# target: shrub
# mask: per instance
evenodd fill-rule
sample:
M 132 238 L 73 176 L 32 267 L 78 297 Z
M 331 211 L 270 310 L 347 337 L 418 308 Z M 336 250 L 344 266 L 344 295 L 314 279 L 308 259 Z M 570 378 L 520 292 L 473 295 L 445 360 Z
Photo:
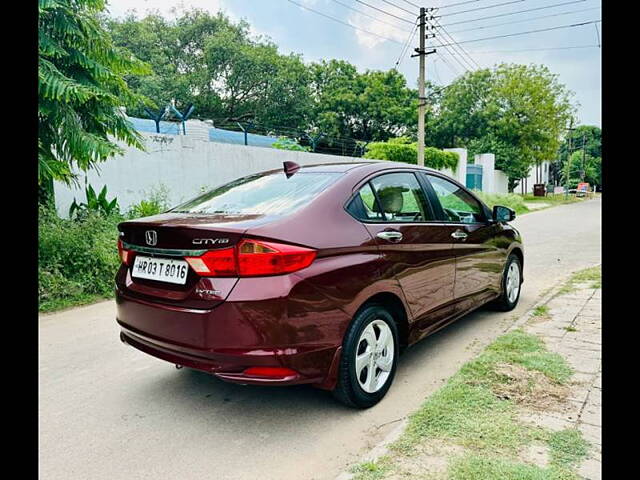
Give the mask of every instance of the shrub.
M 39 213 L 39 245 L 38 256 L 39 282 L 38 291 L 40 310 L 46 311 L 87 302 L 99 297 L 110 297 L 113 293 L 115 275 L 120 263 L 117 250 L 117 223 L 124 219 L 118 214 L 106 216 L 90 211 L 79 220 L 61 219 L 51 208 L 41 207 Z
M 129 219 L 145 217 L 159 214 L 164 212 L 169 209 L 168 196 L 168 189 L 162 185 L 153 189 L 147 195 L 149 199 L 143 199 L 138 203 L 130 207 L 127 216 Z
M 303 151 L 308 152 L 312 149 L 308 146 L 303 146 L 294 140 L 288 138 L 281 135 L 272 145 L 273 148 L 285 150 L 298 151 Z
M 402 162 L 412 164 L 417 164 L 417 143 L 405 137 L 401 137 L 391 139 L 386 142 L 373 142 L 366 147 L 364 158 Z M 458 162 L 458 154 L 454 152 L 446 152 L 433 147 L 425 147 L 425 166 L 436 169 L 441 169 L 448 168 L 452 170 L 456 169 Z

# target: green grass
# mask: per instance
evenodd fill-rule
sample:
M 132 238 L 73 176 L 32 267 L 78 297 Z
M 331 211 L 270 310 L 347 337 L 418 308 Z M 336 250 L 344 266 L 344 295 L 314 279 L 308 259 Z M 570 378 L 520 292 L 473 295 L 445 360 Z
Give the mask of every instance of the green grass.
M 586 445 L 579 432 L 571 430 L 555 433 L 537 426 L 524 424 L 518 420 L 518 407 L 515 400 L 501 396 L 497 392 L 514 380 L 500 371 L 501 366 L 522 367 L 533 376 L 542 374 L 551 385 L 565 385 L 573 372 L 563 357 L 548 351 L 540 339 L 521 330 L 515 330 L 500 337 L 487 347 L 479 357 L 467 363 L 441 388 L 424 402 L 420 409 L 410 416 L 407 428 L 400 438 L 390 446 L 390 453 L 383 461 L 359 465 L 359 470 L 364 476 L 356 478 L 364 480 L 384 478 L 403 457 L 414 455 L 418 444 L 437 439 L 463 446 L 466 453 L 450 462 L 448 476 L 453 479 L 565 479 L 576 478 L 570 468 L 586 454 Z M 534 442 L 546 444 L 550 451 L 550 464 L 548 468 L 541 468 L 520 462 L 517 457 L 522 448 Z
M 565 480 L 577 480 L 579 477 L 569 470 L 552 466 L 545 468 L 518 462 L 508 459 L 468 454 L 454 460 L 451 465 L 448 472 L 448 477 L 452 480 Z
M 571 293 L 577 290 L 577 285 L 580 284 L 589 283 L 589 287 L 594 289 L 601 288 L 601 267 L 599 264 L 598 266 L 587 268 L 574 273 L 571 276 L 559 290 L 556 295 L 557 296 Z
M 473 191 L 489 208 L 493 208 L 496 205 L 506 206 L 514 210 L 518 216 L 529 212 L 529 208 L 525 204 L 522 196 L 514 193 L 504 194 L 496 194 L 486 193 L 479 191 Z
M 532 315 L 538 317 L 545 316 L 549 314 L 549 307 L 546 305 L 538 305 L 540 306 L 536 306 L 532 313 Z

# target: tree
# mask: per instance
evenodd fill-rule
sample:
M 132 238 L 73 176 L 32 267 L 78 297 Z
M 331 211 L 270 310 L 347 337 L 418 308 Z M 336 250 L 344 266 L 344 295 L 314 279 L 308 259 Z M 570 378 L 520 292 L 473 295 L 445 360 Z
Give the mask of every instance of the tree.
M 545 66 L 502 64 L 492 69 L 486 69 L 470 72 L 454 82 L 444 93 L 435 125 L 437 146 L 451 146 L 468 148 L 470 155 L 490 152 L 496 154 L 496 168 L 503 170 L 509 177 L 509 188 L 512 192 L 519 180 L 527 175 L 530 167 L 555 158 L 560 144 L 561 134 L 574 110 L 571 100 L 571 94 Z
M 39 135 L 38 140 L 39 184 L 50 196 L 53 179 L 69 183 L 74 180 L 73 165 L 86 170 L 122 151 L 115 141 L 142 148 L 141 138 L 126 119 L 120 108 L 123 104 L 143 103 L 145 99 L 129 89 L 123 78 L 127 74 L 144 74 L 149 71 L 148 67 L 131 55 L 115 47 L 97 19 L 97 14 L 105 8 L 104 0 L 39 0 L 39 56 L 38 89 L 39 93 L 38 114 Z
M 240 120 L 250 120 L 267 125 L 298 127 L 305 125 L 311 103 L 307 68 L 298 55 L 284 55 L 278 52 L 277 46 L 267 39 L 250 37 L 248 24 L 243 20 L 234 25 L 223 13 L 211 14 L 202 9 L 181 10 L 175 20 L 167 20 L 156 12 L 139 19 L 132 12 L 122 20 L 105 19 L 105 24 L 114 37 L 116 44 L 129 50 L 152 66 L 153 74 L 145 77 L 131 76 L 127 78 L 129 85 L 137 91 L 149 97 L 162 106 L 174 99 L 180 105 L 195 104 L 194 118 L 213 119 L 219 124 Z M 143 109 L 133 110 L 136 115 L 145 116 Z
M 311 90 L 314 96 L 314 109 L 312 117 L 315 125 L 328 136 L 341 136 L 363 141 L 383 141 L 408 133 L 411 127 L 416 122 L 417 100 L 417 93 L 408 87 L 403 76 L 395 70 L 358 72 L 355 66 L 345 61 L 331 60 L 315 63 L 310 66 L 312 78 Z

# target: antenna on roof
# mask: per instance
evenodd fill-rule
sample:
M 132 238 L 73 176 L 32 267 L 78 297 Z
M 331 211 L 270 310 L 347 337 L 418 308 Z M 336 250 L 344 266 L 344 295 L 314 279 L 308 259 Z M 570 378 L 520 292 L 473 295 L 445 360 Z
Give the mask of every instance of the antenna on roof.
M 294 174 L 301 168 L 300 165 L 294 162 L 290 161 L 285 161 L 284 163 L 283 161 L 284 170 L 284 174 L 285 172 L 287 178 L 289 178 Z

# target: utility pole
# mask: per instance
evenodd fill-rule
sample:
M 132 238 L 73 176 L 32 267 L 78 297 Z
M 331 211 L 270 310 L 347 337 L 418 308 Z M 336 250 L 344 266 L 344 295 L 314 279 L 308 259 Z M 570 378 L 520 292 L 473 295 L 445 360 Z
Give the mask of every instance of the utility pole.
M 426 8 L 421 7 L 418 19 L 419 23 L 419 47 L 413 50 L 418 54 L 411 57 L 419 56 L 419 83 L 418 87 L 419 93 L 418 122 L 418 157 L 417 164 L 424 167 L 425 137 L 425 121 L 426 99 L 425 95 L 426 55 L 436 52 L 435 48 L 429 52 L 425 51 L 425 41 L 427 37 L 426 32 Z M 432 34 L 429 38 L 436 36 Z
M 582 143 L 582 173 L 581 178 L 583 183 L 585 180 L 586 173 L 585 168 L 586 167 L 585 163 L 585 150 L 586 136 L 583 132 Z
M 570 165 L 572 150 L 572 142 L 573 122 L 573 117 L 570 123 L 569 132 L 569 136 L 568 153 L 566 170 L 565 183 L 565 199 L 567 199 L 569 194 L 569 185 Z

